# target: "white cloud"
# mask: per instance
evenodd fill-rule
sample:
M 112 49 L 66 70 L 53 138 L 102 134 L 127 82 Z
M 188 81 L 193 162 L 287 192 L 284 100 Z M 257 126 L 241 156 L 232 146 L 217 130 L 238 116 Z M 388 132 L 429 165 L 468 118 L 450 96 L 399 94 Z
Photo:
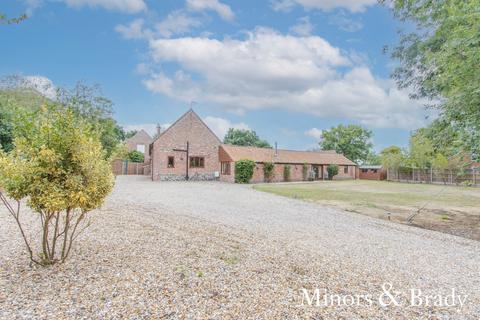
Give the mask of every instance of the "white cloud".
M 312 25 L 308 16 L 307 16 L 305 17 L 300 18 L 297 24 L 290 28 L 290 32 L 296 34 L 300 36 L 310 36 L 314 28 L 314 26 Z
M 137 13 L 143 11 L 147 9 L 146 3 L 142 0 L 63 0 L 66 4 L 72 7 L 81 7 L 85 6 L 94 7 L 102 7 L 108 10 L 120 11 L 127 13 Z
M 344 31 L 351 32 L 355 32 L 360 30 L 363 28 L 363 24 L 361 21 L 352 19 L 343 11 L 342 11 L 338 13 L 331 16 L 330 16 L 329 20 L 329 24 L 335 25 L 339 28 Z
M 43 5 L 43 3 L 48 1 L 55 2 L 62 2 L 66 4 L 71 7 L 80 8 L 86 6 L 94 8 L 97 7 L 101 7 L 105 9 L 114 11 L 118 11 L 131 14 L 136 13 L 147 10 L 147 6 L 144 0 L 23 0 L 27 7 L 27 14 L 32 15 L 35 9 Z
M 43 0 L 24 0 L 24 2 L 27 8 L 26 13 L 29 17 L 33 15 L 34 11 L 43 4 Z
M 377 2 L 377 0 L 271 0 L 272 8 L 277 11 L 287 11 L 291 10 L 294 6 L 298 5 L 302 6 L 306 9 L 317 9 L 321 10 L 328 11 L 338 8 L 343 8 L 348 10 L 352 12 L 362 12 L 369 6 L 375 5 Z
M 305 132 L 305 135 L 308 136 L 312 137 L 317 140 L 320 140 L 322 136 L 323 132 L 323 130 L 319 129 L 314 127 Z
M 146 22 L 142 19 L 137 19 L 126 25 L 117 25 L 114 29 L 126 39 L 152 39 L 156 37 L 165 38 L 169 38 L 175 35 L 183 35 L 189 33 L 194 28 L 201 26 L 202 24 L 199 19 L 192 17 L 182 10 L 177 10 L 167 15 L 164 19 L 159 22 L 155 23 L 148 27 L 146 26 Z
M 381 127 L 414 128 L 424 124 L 423 114 L 424 110 L 419 102 L 410 100 L 406 92 L 398 90 L 392 80 L 376 78 L 366 66 L 356 65 L 350 57 L 319 36 L 297 37 L 290 35 L 283 35 L 271 29 L 259 28 L 247 34 L 245 39 L 228 39 L 220 40 L 207 38 L 191 37 L 172 39 L 156 39 L 149 42 L 153 64 L 164 64 L 172 63 L 178 68 L 173 74 L 155 73 L 143 82 L 148 89 L 183 101 L 199 101 L 223 106 L 225 110 L 241 114 L 246 111 L 268 108 L 278 108 L 310 114 L 320 117 L 333 117 L 354 120 L 368 126 Z
M 228 5 L 222 3 L 218 0 L 187 0 L 187 5 L 190 10 L 197 11 L 212 10 L 216 12 L 223 19 L 229 21 L 233 21 L 235 17 L 234 13 Z
M 188 15 L 182 10 L 178 10 L 171 13 L 162 21 L 156 24 L 155 28 L 160 35 L 164 37 L 168 37 L 179 34 L 184 34 L 190 32 L 192 28 L 200 26 L 202 24 L 199 20 Z
M 22 78 L 23 85 L 26 87 L 31 88 L 37 91 L 44 96 L 50 99 L 56 99 L 57 95 L 57 90 L 52 81 L 49 79 L 45 77 L 41 76 L 26 76 Z
M 119 33 L 126 39 L 137 39 L 148 38 L 148 35 L 144 29 L 144 20 L 142 19 L 137 19 L 126 25 L 118 25 L 115 27 L 115 31 Z
M 211 130 L 216 134 L 219 139 L 223 140 L 223 139 L 230 128 L 239 129 L 250 130 L 250 127 L 246 124 L 242 122 L 238 123 L 232 123 L 230 120 L 222 118 L 216 117 L 208 116 L 203 119 L 204 121 Z

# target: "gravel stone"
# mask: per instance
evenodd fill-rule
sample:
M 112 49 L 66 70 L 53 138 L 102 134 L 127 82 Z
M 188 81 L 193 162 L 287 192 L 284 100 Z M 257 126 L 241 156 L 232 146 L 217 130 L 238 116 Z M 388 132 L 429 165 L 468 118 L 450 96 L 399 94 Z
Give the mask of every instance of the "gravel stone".
M 29 266 L 23 243 L 15 224 L 4 208 L 0 208 L 0 319 L 302 319 L 480 319 L 480 246 L 479 242 L 436 232 L 388 222 L 316 204 L 255 191 L 249 186 L 210 182 L 150 182 L 147 177 L 118 176 L 114 191 L 102 208 L 91 213 L 93 224 L 78 240 L 69 260 L 65 263 L 46 268 Z M 346 295 L 372 294 L 375 300 L 386 283 L 391 283 L 399 294 L 400 306 L 383 307 L 375 301 L 372 305 L 350 306 L 344 304 L 324 307 L 302 305 L 302 290 L 324 289 L 333 294 Z M 454 287 L 458 294 L 469 295 L 464 307 L 426 306 L 408 306 L 408 296 L 410 288 L 417 288 L 428 294 L 449 294 Z M 36 216 L 24 208 L 23 218 L 29 231 L 40 225 Z

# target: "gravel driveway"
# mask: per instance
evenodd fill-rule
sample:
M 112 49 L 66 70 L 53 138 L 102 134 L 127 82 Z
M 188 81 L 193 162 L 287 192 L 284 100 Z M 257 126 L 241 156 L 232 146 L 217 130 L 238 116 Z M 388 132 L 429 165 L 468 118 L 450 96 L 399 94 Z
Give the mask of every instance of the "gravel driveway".
M 119 177 L 114 191 L 102 209 L 92 213 L 95 222 L 79 240 L 71 259 L 65 264 L 47 268 L 29 267 L 16 226 L 4 209 L 0 209 L 0 318 L 67 318 L 150 319 L 330 319 L 334 318 L 405 319 L 421 318 L 458 319 L 480 319 L 480 243 L 446 234 L 391 223 L 319 205 L 256 191 L 247 186 L 218 183 L 182 182 L 152 182 L 143 177 Z M 307 305 L 316 288 L 320 289 L 319 305 Z M 26 224 L 39 223 L 30 217 Z M 392 294 L 395 300 L 386 295 L 384 290 Z

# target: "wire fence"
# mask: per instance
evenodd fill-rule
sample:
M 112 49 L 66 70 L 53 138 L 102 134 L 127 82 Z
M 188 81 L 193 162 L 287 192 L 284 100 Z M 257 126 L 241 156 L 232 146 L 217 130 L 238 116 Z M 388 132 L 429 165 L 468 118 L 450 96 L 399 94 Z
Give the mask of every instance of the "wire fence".
M 455 185 L 475 186 L 480 187 L 480 168 L 472 169 L 441 170 L 436 170 L 431 168 L 423 169 L 404 167 L 396 169 L 387 169 L 387 180 L 392 181 L 410 183 L 425 183 L 432 184 Z

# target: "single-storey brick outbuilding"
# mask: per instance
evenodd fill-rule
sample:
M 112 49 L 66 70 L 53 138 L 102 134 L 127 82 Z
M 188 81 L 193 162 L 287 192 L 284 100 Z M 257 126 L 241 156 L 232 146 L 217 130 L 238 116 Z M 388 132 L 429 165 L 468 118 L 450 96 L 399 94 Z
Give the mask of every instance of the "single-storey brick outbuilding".
M 385 169 L 380 165 L 361 165 L 358 170 L 359 170 L 359 179 L 370 180 L 386 180 L 387 176 L 387 173 Z
M 268 162 L 275 163 L 273 181 L 283 181 L 283 172 L 285 165 L 290 165 L 290 181 L 304 181 L 303 170 L 304 163 L 308 166 L 309 176 L 313 179 L 328 179 L 327 166 L 331 164 L 339 165 L 339 173 L 333 179 L 355 179 L 356 171 L 356 164 L 335 151 L 298 151 L 236 146 L 223 144 L 213 132 L 191 108 L 172 125 L 158 136 L 150 145 L 149 151 L 151 163 L 151 180 L 220 180 L 226 182 L 234 182 L 235 170 L 235 161 L 246 159 L 253 160 L 256 164 L 251 182 L 264 182 L 263 163 Z
M 356 164 L 334 151 L 299 151 L 276 149 L 249 147 L 229 145 L 222 144 L 219 148 L 219 158 L 222 170 L 220 174 L 220 180 L 227 182 L 234 182 L 235 168 L 235 162 L 244 159 L 252 159 L 256 164 L 251 182 L 255 183 L 264 182 L 264 174 L 263 167 L 264 163 L 274 163 L 274 173 L 272 182 L 279 182 L 283 181 L 283 174 L 285 165 L 290 166 L 290 181 L 304 181 L 303 166 L 307 165 L 308 178 L 315 180 L 323 180 L 328 178 L 327 166 L 331 164 L 339 165 L 339 172 L 333 179 L 355 179 L 356 168 Z

